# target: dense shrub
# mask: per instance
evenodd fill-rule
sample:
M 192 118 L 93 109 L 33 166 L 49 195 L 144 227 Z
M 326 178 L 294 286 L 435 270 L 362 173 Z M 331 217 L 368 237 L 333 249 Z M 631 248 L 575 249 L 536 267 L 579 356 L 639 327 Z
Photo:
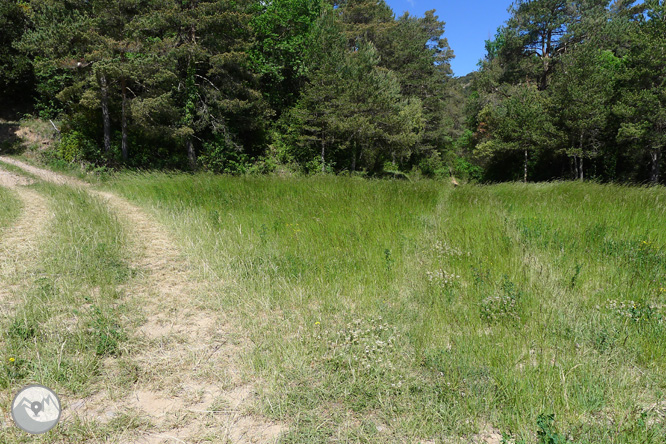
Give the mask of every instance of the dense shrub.
M 76 162 L 99 157 L 101 153 L 100 149 L 93 140 L 89 139 L 85 135 L 78 131 L 72 131 L 64 134 L 63 133 L 61 138 L 57 143 L 55 148 L 57 157 L 67 162 Z

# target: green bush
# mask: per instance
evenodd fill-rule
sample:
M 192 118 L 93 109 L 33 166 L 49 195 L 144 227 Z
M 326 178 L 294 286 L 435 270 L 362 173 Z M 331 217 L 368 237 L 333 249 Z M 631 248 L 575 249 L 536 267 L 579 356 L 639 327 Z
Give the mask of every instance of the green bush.
M 322 163 L 320 157 L 317 157 L 309 161 L 302 163 L 300 170 L 305 174 L 309 175 L 322 173 Z M 324 170 L 323 173 L 333 173 L 335 164 L 327 162 L 324 166 Z
M 438 152 L 434 152 L 429 156 L 422 159 L 419 163 L 419 169 L 422 175 L 429 178 L 444 179 L 452 175 L 466 181 L 480 181 L 482 178 L 483 170 L 478 166 L 471 163 L 465 158 L 452 152 L 442 154 Z
M 470 181 L 476 182 L 481 181 L 483 174 L 482 168 L 469 162 L 468 160 L 460 156 L 456 156 L 454 162 L 454 166 L 455 176 L 465 180 Z
M 269 156 L 258 158 L 246 171 L 249 174 L 266 174 L 274 172 L 277 168 L 278 164 L 274 158 Z
M 77 162 L 89 159 L 99 158 L 101 153 L 99 148 L 94 141 L 86 137 L 85 135 L 78 131 L 73 131 L 63 134 L 56 146 L 56 154 L 58 158 L 67 162 Z
M 199 157 L 200 164 L 206 169 L 217 173 L 236 174 L 246 173 L 250 166 L 250 162 L 248 156 L 240 151 L 238 147 L 231 141 L 224 137 L 220 136 L 209 142 L 204 142 L 202 152 Z
M 561 434 L 556 432 L 554 428 L 555 416 L 554 414 L 543 414 L 543 413 L 538 416 L 537 421 L 538 432 L 537 433 L 538 438 L 537 443 L 540 444 L 565 444 L 567 441 L 566 437 Z
M 440 172 L 446 167 L 439 152 L 435 152 L 429 156 L 422 159 L 419 163 L 419 169 L 422 175 L 429 178 L 433 178 L 437 177 Z

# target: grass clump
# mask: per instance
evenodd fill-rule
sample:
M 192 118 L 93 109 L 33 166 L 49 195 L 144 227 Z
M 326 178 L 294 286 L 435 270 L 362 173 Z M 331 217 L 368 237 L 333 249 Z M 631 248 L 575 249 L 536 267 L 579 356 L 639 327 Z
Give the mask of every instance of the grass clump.
M 505 276 L 499 292 L 487 297 L 483 299 L 480 305 L 480 313 L 482 318 L 488 322 L 500 322 L 505 320 L 517 322 L 521 319 L 519 303 L 521 298 L 521 292 L 515 288 L 515 285 Z

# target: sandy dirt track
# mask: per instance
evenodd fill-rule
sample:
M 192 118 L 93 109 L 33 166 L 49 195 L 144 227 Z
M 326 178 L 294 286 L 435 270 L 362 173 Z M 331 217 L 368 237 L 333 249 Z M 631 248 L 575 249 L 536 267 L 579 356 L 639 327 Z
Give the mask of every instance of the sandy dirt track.
M 0 161 L 19 167 L 39 179 L 60 185 L 80 187 L 106 203 L 124 225 L 131 240 L 131 267 L 139 272 L 123 288 L 124 294 L 143 309 L 142 317 L 145 321 L 137 332 L 141 346 L 127 357 L 141 369 L 138 379 L 130 391 L 118 392 L 100 377 L 100 390 L 85 399 L 64 398 L 63 420 L 107 421 L 116 416 L 130 411 L 148 419 L 151 426 L 116 437 L 117 442 L 196 442 L 214 437 L 214 442 L 251 443 L 272 443 L 286 428 L 248 412 L 256 399 L 254 387 L 242 378 L 239 368 L 240 355 L 247 345 L 229 320 L 222 314 L 205 309 L 201 302 L 212 289 L 204 282 L 197 282 L 190 273 L 188 263 L 161 224 L 139 207 L 112 193 L 95 190 L 87 183 L 27 164 L 12 158 L 0 157 Z M 38 192 L 21 187 L 31 181 L 14 173 L 0 174 L 0 185 L 16 189 L 24 205 L 24 211 L 16 224 L 4 233 L 0 246 L 17 252 L 11 260 L 17 270 L 30 267 L 28 257 L 35 254 L 36 240 L 43 231 L 49 216 L 46 200 Z M 103 373 L 110 381 L 120 369 L 110 358 L 105 364 Z

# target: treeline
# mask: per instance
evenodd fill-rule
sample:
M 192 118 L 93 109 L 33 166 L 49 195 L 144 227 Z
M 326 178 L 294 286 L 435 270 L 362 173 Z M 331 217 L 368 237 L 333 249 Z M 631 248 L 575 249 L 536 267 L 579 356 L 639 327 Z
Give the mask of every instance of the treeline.
M 59 159 L 115 166 L 204 169 L 230 173 L 271 171 L 280 165 L 306 172 L 357 172 L 375 175 L 414 172 L 430 177 L 454 175 L 475 180 L 544 180 L 560 178 L 659 182 L 666 135 L 666 24 L 664 1 L 649 0 L 638 5 L 622 0 L 518 0 L 510 8 L 511 18 L 487 44 L 487 55 L 477 72 L 459 79 L 452 76 L 450 66 L 453 53 L 444 36 L 444 23 L 431 11 L 420 17 L 396 14 L 381 0 L 4 0 L 0 5 L 0 89 L 3 103 L 29 103 L 37 114 L 62 121 L 62 134 L 54 152 Z
M 635 1 L 581 0 L 519 0 L 510 7 L 511 17 L 487 46 L 487 55 L 475 79 L 468 111 L 469 151 L 484 169 L 486 180 L 546 180 L 558 178 L 590 178 L 605 181 L 659 182 L 666 136 L 666 8 L 663 1 L 647 0 L 637 5 Z
M 43 117 L 59 116 L 64 124 L 58 154 L 65 159 L 135 166 L 204 168 L 220 172 L 267 171 L 279 163 L 308 171 L 363 171 L 377 174 L 385 169 L 406 169 L 452 147 L 457 120 L 446 108 L 452 52 L 443 36 L 444 24 L 430 11 L 420 19 L 406 14 L 398 18 L 383 1 L 355 0 L 334 3 L 318 0 L 8 0 L 1 5 L 3 27 L 2 79 L 4 95 L 24 100 L 26 90 Z

